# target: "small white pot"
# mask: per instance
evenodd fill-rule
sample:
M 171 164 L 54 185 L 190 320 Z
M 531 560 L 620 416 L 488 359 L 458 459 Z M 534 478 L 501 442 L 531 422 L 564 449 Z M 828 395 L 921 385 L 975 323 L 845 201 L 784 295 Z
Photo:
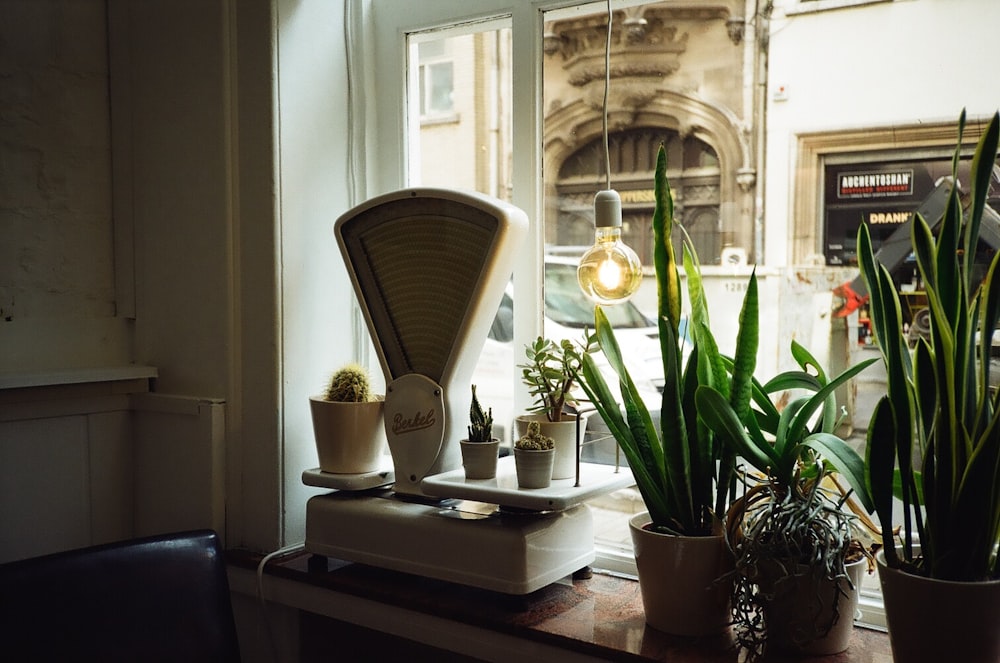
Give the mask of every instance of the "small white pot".
M 555 454 L 553 449 L 543 450 L 519 449 L 515 447 L 514 451 L 516 472 L 519 488 L 546 488 L 551 484 L 552 470 Z
M 483 480 L 495 478 L 498 458 L 499 440 L 495 438 L 489 442 L 471 442 L 465 439 L 460 440 L 461 450 L 466 479 L 471 480 Z
M 577 427 L 576 415 L 565 415 L 567 419 L 557 422 L 550 422 L 544 414 L 519 415 L 516 419 L 518 437 L 524 436 L 529 422 L 536 421 L 540 423 L 540 432 L 544 435 L 552 438 L 555 445 L 555 457 L 553 464 L 552 479 L 567 479 L 576 477 Z M 585 415 L 580 422 L 580 428 L 579 432 L 581 439 L 585 433 L 588 419 Z
M 378 471 L 382 465 L 387 446 L 382 400 L 365 403 L 348 403 L 327 401 L 320 397 L 310 397 L 310 404 L 316 445 L 320 468 L 324 472 L 336 474 L 358 474 Z

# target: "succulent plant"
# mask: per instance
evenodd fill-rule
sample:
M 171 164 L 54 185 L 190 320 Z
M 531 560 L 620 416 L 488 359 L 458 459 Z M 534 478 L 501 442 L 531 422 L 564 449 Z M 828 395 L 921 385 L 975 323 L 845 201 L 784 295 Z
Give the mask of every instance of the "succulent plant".
M 327 389 L 324 395 L 324 400 L 336 402 L 370 402 L 375 400 L 371 392 L 369 373 L 366 368 L 356 363 L 349 363 L 336 372 L 331 378 Z
M 536 421 L 530 421 L 525 434 L 515 442 L 515 448 L 525 450 L 545 450 L 554 449 L 554 439 L 541 433 L 540 423 Z
M 470 424 L 468 427 L 468 442 L 490 442 L 493 440 L 492 429 L 493 420 L 491 408 L 484 412 L 476 393 L 476 385 L 471 385 L 472 399 L 470 410 Z
M 544 413 L 548 421 L 553 422 L 563 421 L 563 410 L 565 405 L 575 405 L 576 401 L 571 392 L 580 370 L 583 355 L 587 349 L 579 348 L 571 341 L 565 339 L 558 343 L 540 336 L 525 348 L 527 363 L 518 366 L 522 371 L 522 382 L 528 386 L 530 395 L 536 400 L 527 411 L 535 413 Z

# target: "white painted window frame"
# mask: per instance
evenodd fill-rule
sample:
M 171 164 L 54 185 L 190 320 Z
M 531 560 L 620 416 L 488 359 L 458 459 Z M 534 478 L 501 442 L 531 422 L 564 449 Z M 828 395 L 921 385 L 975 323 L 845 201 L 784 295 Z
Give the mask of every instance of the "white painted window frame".
M 355 93 L 350 102 L 353 117 L 351 158 L 356 184 L 354 191 L 362 199 L 408 186 L 409 165 L 420 154 L 410 149 L 406 113 L 420 105 L 407 106 L 407 79 L 416 72 L 407 72 L 406 35 L 464 24 L 477 24 L 507 18 L 512 26 L 513 88 L 513 168 L 513 203 L 527 212 L 530 224 L 525 250 L 520 253 L 515 266 L 514 296 L 519 305 L 515 312 L 514 347 L 523 347 L 541 332 L 544 237 L 542 210 L 542 28 L 544 11 L 581 9 L 591 12 L 602 3 L 561 0 L 466 0 L 462 2 L 395 0 L 347 0 L 350 31 L 348 53 L 360 54 L 357 60 L 349 63 Z M 599 550 L 596 565 L 615 573 L 635 575 L 635 560 L 621 550 Z M 866 592 L 861 605 L 863 625 L 885 628 L 880 595 Z M 515 409 L 529 405 L 525 390 L 516 389 Z M 612 0 L 613 8 L 637 4 L 639 0 Z M 828 8 L 824 1 L 808 9 Z M 854 0 L 834 0 L 840 4 Z M 371 63 L 363 68 L 359 62 Z

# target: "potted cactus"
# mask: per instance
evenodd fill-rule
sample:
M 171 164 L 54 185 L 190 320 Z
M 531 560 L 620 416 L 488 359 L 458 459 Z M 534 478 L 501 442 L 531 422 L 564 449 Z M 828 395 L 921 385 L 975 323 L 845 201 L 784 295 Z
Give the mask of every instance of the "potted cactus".
M 527 414 L 516 417 L 517 436 L 525 436 L 530 422 L 537 422 L 543 435 L 552 438 L 555 446 L 552 479 L 567 479 L 575 476 L 576 468 L 578 435 L 582 437 L 586 428 L 586 416 L 579 421 L 579 431 L 577 424 L 578 414 L 567 411 L 568 407 L 576 406 L 577 401 L 572 392 L 577 381 L 584 351 L 568 339 L 558 343 L 540 336 L 525 348 L 527 362 L 520 365 L 522 381 L 527 386 L 534 401 Z
M 384 396 L 372 394 L 369 374 L 366 368 L 356 363 L 349 363 L 333 374 L 324 393 L 310 398 L 310 405 L 315 439 L 321 471 L 336 474 L 355 474 L 379 471 L 387 445 L 383 417 Z
M 499 449 L 499 439 L 494 437 L 492 433 L 493 418 L 492 409 L 484 410 L 476 395 L 476 385 L 471 385 L 472 399 L 470 407 L 470 422 L 467 428 L 469 437 L 460 441 L 463 463 L 466 479 L 478 480 L 483 479 L 493 479 L 496 475 L 497 462 Z
M 553 463 L 555 454 L 555 445 L 552 438 L 542 433 L 540 422 L 532 421 L 527 424 L 526 433 L 515 441 L 514 446 L 515 466 L 519 488 L 547 488 L 551 483 Z

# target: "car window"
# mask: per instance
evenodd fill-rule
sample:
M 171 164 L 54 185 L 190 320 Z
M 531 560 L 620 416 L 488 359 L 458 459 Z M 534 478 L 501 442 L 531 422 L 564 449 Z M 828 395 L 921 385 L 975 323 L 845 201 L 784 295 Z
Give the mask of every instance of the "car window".
M 564 327 L 575 328 L 594 328 L 594 305 L 583 293 L 577 282 L 576 265 L 569 263 L 545 262 L 545 316 Z M 603 309 L 615 329 L 642 328 L 654 326 L 654 322 L 647 317 L 630 301 Z
M 491 327 L 488 337 L 493 340 L 503 343 L 507 343 L 513 340 L 514 333 L 513 304 L 511 296 L 505 292 Z

